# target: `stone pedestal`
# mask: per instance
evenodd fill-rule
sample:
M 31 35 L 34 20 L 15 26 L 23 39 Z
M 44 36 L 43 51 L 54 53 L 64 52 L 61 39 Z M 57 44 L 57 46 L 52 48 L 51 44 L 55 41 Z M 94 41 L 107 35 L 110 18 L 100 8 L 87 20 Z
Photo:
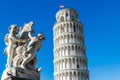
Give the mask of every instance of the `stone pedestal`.
M 5 35 L 4 42 L 5 40 L 6 47 L 4 51 L 5 52 L 3 53 L 7 55 L 7 59 L 6 68 L 3 72 L 2 77 L 1 75 L 1 80 L 40 80 L 40 72 L 41 68 L 36 68 L 37 59 L 36 56 L 37 51 L 41 48 L 42 44 L 42 43 L 45 38 L 42 33 L 37 34 L 37 36 L 32 36 L 32 35 L 34 31 L 32 28 L 32 27 L 34 23 L 32 21 L 28 23 L 27 23 L 22 27 L 18 28 L 17 25 L 14 24 L 9 27 L 8 30 L 9 28 L 9 33 Z
M 17 77 L 9 77 L 6 79 L 4 80 L 34 80 L 32 79 L 28 79 Z
M 18 68 L 12 67 L 14 68 L 7 68 L 4 70 L 2 75 L 1 80 L 40 80 L 40 72 L 32 70 L 26 69 Z

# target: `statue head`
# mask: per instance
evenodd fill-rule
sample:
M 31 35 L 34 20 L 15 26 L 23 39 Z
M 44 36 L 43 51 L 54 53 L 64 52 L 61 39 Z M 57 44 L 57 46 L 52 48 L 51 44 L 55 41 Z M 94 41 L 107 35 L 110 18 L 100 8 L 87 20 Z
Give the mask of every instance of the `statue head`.
M 43 34 L 42 35 L 42 31 L 41 33 L 36 36 L 41 40 L 45 40 L 45 38 Z
M 10 33 L 15 34 L 18 32 L 18 28 L 16 24 L 12 24 L 14 25 L 11 25 L 8 29 Z

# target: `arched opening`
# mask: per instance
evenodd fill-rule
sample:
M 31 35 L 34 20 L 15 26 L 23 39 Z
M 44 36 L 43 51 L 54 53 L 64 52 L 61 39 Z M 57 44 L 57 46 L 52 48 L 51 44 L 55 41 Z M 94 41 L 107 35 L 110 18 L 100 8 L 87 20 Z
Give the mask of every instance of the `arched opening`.
M 64 17 L 62 15 L 61 17 L 61 21 L 64 21 Z
M 75 70 L 75 58 L 73 58 L 73 67 Z
M 74 46 L 72 46 L 71 56 L 72 55 L 74 55 Z
M 69 24 L 67 22 L 67 32 L 69 32 Z
M 71 69 L 71 59 L 69 59 L 69 69 Z
M 65 34 L 64 39 L 66 44 L 67 42 L 67 38 Z
M 77 63 L 77 68 L 79 68 L 79 65 Z
M 68 12 L 66 12 L 66 17 L 68 17 Z
M 68 43 L 70 43 L 70 37 L 68 33 Z
M 73 43 L 74 42 L 73 37 L 73 35 L 71 35 L 71 43 Z
M 74 14 L 72 12 L 71 16 L 71 20 L 74 21 Z
M 70 23 L 70 32 L 72 32 L 72 23 Z
M 74 79 L 72 80 L 77 80 L 76 72 L 73 73 Z
M 80 68 L 79 64 L 79 60 L 77 58 L 77 69 Z
M 74 33 L 76 31 L 75 28 L 75 22 L 74 24 L 73 29 Z

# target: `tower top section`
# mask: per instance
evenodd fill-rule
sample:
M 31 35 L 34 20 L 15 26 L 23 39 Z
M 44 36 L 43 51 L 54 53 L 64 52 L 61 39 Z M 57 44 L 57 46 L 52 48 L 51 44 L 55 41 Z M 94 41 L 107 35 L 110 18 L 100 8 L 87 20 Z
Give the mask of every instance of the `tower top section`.
M 64 22 L 68 21 L 66 22 L 73 21 L 78 21 L 78 14 L 76 10 L 70 8 L 67 8 L 59 10 L 56 14 L 56 18 L 57 22 L 63 22 L 66 21 Z

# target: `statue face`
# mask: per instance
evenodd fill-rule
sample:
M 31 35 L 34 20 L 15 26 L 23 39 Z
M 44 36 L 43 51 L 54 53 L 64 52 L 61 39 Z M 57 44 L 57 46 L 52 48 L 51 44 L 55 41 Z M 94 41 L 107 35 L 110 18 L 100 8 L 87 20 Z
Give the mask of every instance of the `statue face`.
M 39 40 L 45 40 L 45 38 L 41 32 L 39 35 L 38 33 L 38 37 L 41 39 Z
M 16 25 L 12 25 L 9 27 L 9 31 L 14 34 L 16 34 L 18 31 L 18 29 Z

